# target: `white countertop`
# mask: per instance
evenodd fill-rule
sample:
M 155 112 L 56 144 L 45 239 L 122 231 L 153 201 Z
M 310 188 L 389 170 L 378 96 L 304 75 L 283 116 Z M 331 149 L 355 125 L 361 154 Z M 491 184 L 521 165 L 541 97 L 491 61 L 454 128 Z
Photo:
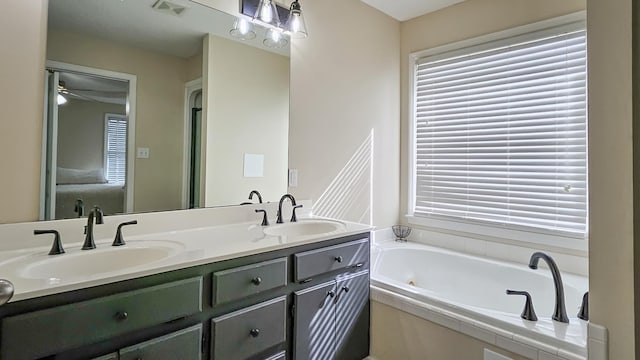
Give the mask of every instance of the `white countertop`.
M 370 231 L 371 226 L 335 220 L 341 225 L 338 230 L 318 235 L 296 236 L 276 236 L 266 235 L 262 226 L 256 221 L 198 227 L 133 235 L 124 237 L 127 245 L 120 247 L 111 247 L 112 237 L 96 239 L 97 250 L 81 250 L 81 242 L 64 243 L 66 254 L 56 255 L 47 255 L 51 246 L 51 241 L 40 241 L 46 246 L 32 247 L 21 249 L 11 248 L 0 250 L 0 278 L 7 279 L 13 283 L 15 290 L 12 302 L 131 279 L 145 276 L 205 264 L 297 246 Z M 100 255 L 100 252 L 113 252 L 150 246 L 162 246 L 171 255 L 162 259 L 131 267 L 119 269 L 117 263 L 105 270 L 89 276 L 83 269 L 73 269 L 69 276 L 38 276 L 26 275 L 25 270 L 29 265 L 47 262 L 54 260 L 64 265 L 65 260 L 73 258 L 78 259 L 85 254 Z M 319 218 L 299 219 L 299 223 L 324 220 Z M 100 266 L 105 264 L 88 264 L 87 267 Z

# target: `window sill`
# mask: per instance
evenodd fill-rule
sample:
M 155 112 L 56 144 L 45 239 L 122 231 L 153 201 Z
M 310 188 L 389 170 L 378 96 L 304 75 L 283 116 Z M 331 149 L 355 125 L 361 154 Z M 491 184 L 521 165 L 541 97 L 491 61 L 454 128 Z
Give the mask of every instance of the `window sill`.
M 429 230 L 458 236 L 519 246 L 536 247 L 541 247 L 552 250 L 584 255 L 588 252 L 588 240 L 569 237 L 502 228 L 437 219 L 432 219 L 410 215 L 405 216 L 409 224 L 425 228 Z

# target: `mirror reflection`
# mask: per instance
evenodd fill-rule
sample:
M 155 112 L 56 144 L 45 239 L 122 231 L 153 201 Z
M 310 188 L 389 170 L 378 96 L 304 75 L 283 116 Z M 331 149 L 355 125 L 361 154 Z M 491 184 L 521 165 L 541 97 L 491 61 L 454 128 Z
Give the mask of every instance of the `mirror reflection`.
M 289 94 L 289 48 L 265 40 L 266 30 L 254 24 L 255 37 L 233 37 L 235 17 L 190 1 L 122 0 L 51 0 L 49 6 L 47 53 L 47 104 L 43 150 L 46 155 L 42 165 L 44 189 L 41 206 L 41 219 L 61 219 L 81 216 L 85 210 L 98 204 L 106 214 L 183 209 L 205 206 L 237 205 L 247 201 L 250 190 L 258 190 L 266 201 L 275 201 L 286 192 Z

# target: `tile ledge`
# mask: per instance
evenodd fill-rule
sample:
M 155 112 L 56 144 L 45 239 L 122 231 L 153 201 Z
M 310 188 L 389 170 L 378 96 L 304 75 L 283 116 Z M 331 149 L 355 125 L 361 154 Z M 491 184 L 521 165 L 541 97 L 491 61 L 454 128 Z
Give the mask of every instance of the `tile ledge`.
M 518 340 L 525 337 L 517 335 L 478 320 L 469 318 L 463 315 L 454 313 L 430 304 L 426 304 L 397 293 L 384 289 L 375 286 L 371 286 L 371 300 L 376 301 L 421 318 L 428 321 L 433 322 L 428 314 L 429 312 L 450 318 L 454 322 L 458 322 L 457 326 L 452 327 L 438 322 L 434 323 L 451 329 L 489 344 L 502 348 L 497 343 L 498 337 L 503 337 L 509 340 L 526 347 L 533 347 L 536 351 L 536 356 L 532 357 L 519 354 L 533 360 L 538 360 L 541 353 L 548 353 L 552 350 L 551 354 L 563 360 L 590 360 L 586 354 L 580 354 L 561 349 L 551 345 L 537 346 L 538 341 L 524 342 Z M 488 342 L 476 333 L 462 331 L 461 323 L 495 334 L 494 342 Z M 367 359 L 375 360 L 374 358 L 368 357 Z M 511 351 L 508 348 L 503 350 Z

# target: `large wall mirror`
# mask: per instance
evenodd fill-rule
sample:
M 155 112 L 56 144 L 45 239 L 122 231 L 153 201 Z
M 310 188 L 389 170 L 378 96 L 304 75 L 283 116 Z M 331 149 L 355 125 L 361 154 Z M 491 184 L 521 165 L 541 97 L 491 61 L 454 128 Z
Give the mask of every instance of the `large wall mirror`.
M 48 93 L 43 146 L 41 220 L 79 217 L 87 208 L 97 205 L 107 214 L 184 209 L 208 206 L 237 205 L 247 201 L 251 190 L 258 190 L 265 201 L 274 201 L 287 191 L 287 167 L 289 88 L 289 41 L 275 42 L 267 37 L 267 30 L 256 25 L 242 40 L 230 35 L 238 18 L 189 0 L 49 0 L 46 85 Z

